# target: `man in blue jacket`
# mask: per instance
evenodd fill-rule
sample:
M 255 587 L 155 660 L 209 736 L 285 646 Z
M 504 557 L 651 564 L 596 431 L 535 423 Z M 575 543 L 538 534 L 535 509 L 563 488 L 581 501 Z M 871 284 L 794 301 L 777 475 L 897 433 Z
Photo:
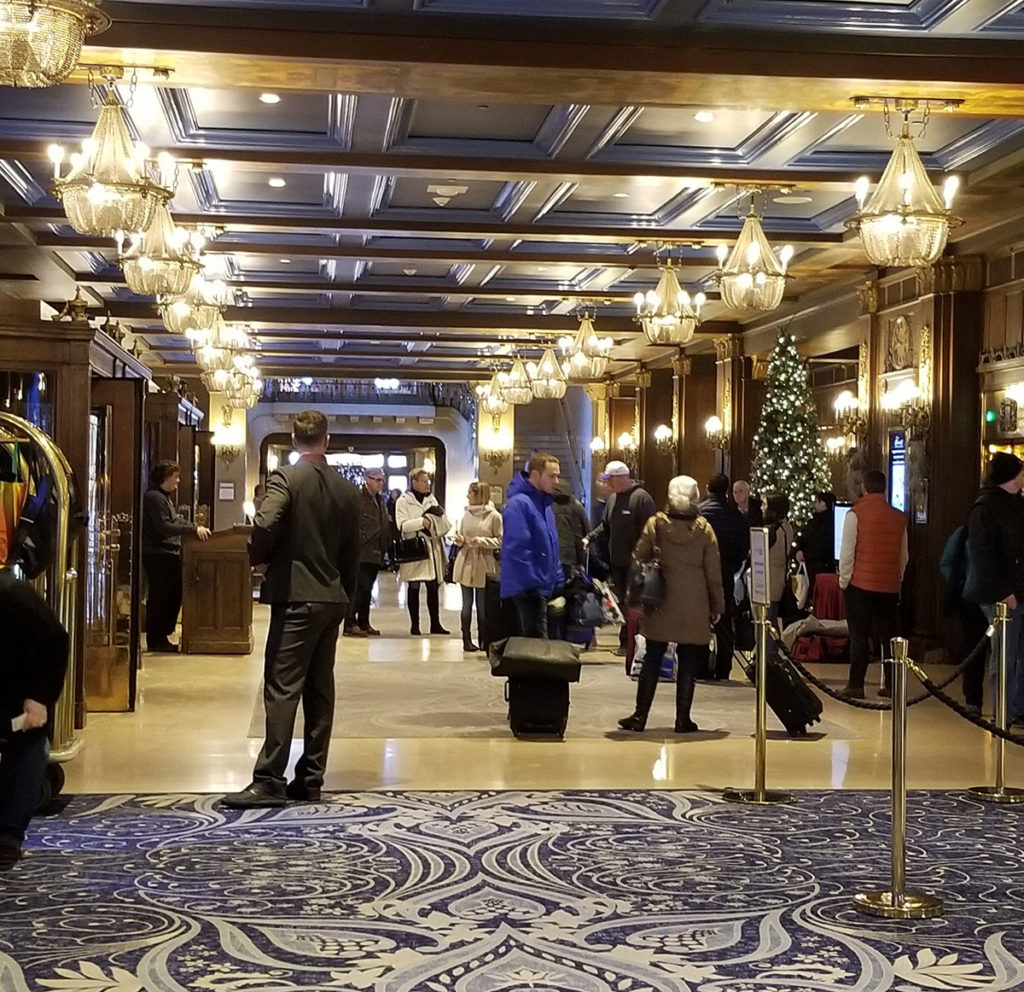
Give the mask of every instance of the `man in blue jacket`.
M 503 516 L 503 532 L 501 552 L 501 596 L 515 607 L 520 636 L 548 638 L 547 614 L 548 601 L 563 582 L 556 523 L 551 509 L 559 479 L 560 468 L 558 460 L 552 454 L 538 453 L 532 456 L 523 472 L 513 479 L 508 490 L 508 499 Z

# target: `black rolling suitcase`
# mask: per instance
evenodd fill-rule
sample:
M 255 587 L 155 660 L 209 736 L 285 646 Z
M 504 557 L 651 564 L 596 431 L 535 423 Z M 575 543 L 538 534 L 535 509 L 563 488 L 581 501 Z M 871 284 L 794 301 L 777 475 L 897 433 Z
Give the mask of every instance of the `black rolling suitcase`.
M 540 734 L 563 737 L 567 723 L 569 706 L 569 682 L 579 682 L 581 669 L 579 647 L 565 642 L 534 638 L 511 637 L 490 644 L 489 657 L 492 675 L 507 678 L 505 697 L 508 703 L 508 718 L 513 736 Z
M 780 655 L 768 659 L 767 670 L 766 702 L 791 737 L 807 736 L 809 726 L 819 721 L 823 707 L 820 699 L 806 684 L 788 657 L 780 649 Z M 750 681 L 756 685 L 756 672 L 753 658 L 737 651 L 741 665 Z
M 510 677 L 506 684 L 509 726 L 514 736 L 541 734 L 563 738 L 567 723 L 569 706 L 569 687 L 567 682 L 557 679 L 525 677 Z

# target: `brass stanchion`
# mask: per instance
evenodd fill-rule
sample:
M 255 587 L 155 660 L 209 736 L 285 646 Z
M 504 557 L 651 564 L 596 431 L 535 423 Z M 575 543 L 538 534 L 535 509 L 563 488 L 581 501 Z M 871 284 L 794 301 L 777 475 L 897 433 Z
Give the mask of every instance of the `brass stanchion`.
M 757 629 L 756 652 L 756 715 L 755 738 L 755 789 L 751 790 L 728 789 L 724 791 L 724 798 L 730 801 L 752 804 L 765 804 L 784 803 L 792 801 L 792 796 L 786 793 L 767 790 L 765 780 L 766 752 L 766 725 L 767 661 L 769 633 L 768 605 L 754 604 L 755 620 Z
M 996 604 L 994 621 L 996 636 L 995 640 L 998 665 L 996 708 L 996 724 L 1002 730 L 1007 730 L 1008 651 L 1007 630 L 1009 621 L 1007 603 L 1001 602 Z M 1006 804 L 1024 802 L 1024 790 L 1006 787 L 1004 783 L 1005 775 L 1005 738 L 995 737 L 995 784 L 991 786 L 977 786 L 969 789 L 968 794 L 980 800 Z
M 891 681 L 892 691 L 892 831 L 891 862 L 892 885 L 890 891 L 870 891 L 854 895 L 854 906 L 862 912 L 873 916 L 898 919 L 935 917 L 943 914 L 943 904 L 937 897 L 905 890 L 906 833 L 906 736 L 907 730 L 906 681 L 908 650 L 908 640 L 898 637 L 892 639 L 893 668 Z

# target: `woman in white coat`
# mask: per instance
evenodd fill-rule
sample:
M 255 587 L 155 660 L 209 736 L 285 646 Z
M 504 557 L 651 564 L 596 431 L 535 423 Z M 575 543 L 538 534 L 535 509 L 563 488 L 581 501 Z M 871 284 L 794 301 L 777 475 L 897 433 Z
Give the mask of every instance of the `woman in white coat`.
M 495 552 L 500 549 L 502 536 L 502 517 L 490 501 L 490 486 L 486 483 L 476 481 L 471 484 L 468 491 L 469 505 L 455 532 L 454 543 L 460 548 L 453 567 L 453 578 L 462 588 L 461 628 L 464 650 L 470 653 L 481 650 L 471 639 L 471 624 L 474 598 L 476 605 L 478 642 L 482 642 L 485 616 L 485 589 L 488 576 L 497 575 L 498 567 Z
M 444 539 L 451 527 L 442 507 L 431 492 L 430 474 L 421 469 L 413 473 L 410 479 L 411 489 L 398 498 L 395 508 L 396 525 L 403 540 L 412 539 L 421 534 L 427 547 L 424 559 L 400 563 L 399 579 L 407 584 L 407 604 L 410 617 L 410 633 L 415 636 L 420 634 L 420 585 L 425 584 L 430 624 L 429 634 L 450 635 L 441 623 L 439 613 L 439 587 L 444 577 L 446 561 L 444 546 Z

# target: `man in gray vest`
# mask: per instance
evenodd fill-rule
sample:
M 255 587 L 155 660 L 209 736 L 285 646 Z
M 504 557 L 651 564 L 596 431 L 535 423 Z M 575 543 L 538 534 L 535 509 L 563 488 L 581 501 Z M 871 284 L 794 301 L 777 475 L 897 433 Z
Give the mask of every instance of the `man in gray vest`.
M 587 543 L 606 539 L 607 543 L 611 585 L 625 612 L 625 601 L 633 551 L 647 521 L 655 512 L 655 504 L 649 493 L 631 475 L 629 467 L 622 461 L 614 460 L 607 463 L 603 477 L 608 483 L 610 490 L 601 522 L 588 536 Z M 625 655 L 626 629 L 624 624 L 620 631 L 620 646 L 617 654 Z

